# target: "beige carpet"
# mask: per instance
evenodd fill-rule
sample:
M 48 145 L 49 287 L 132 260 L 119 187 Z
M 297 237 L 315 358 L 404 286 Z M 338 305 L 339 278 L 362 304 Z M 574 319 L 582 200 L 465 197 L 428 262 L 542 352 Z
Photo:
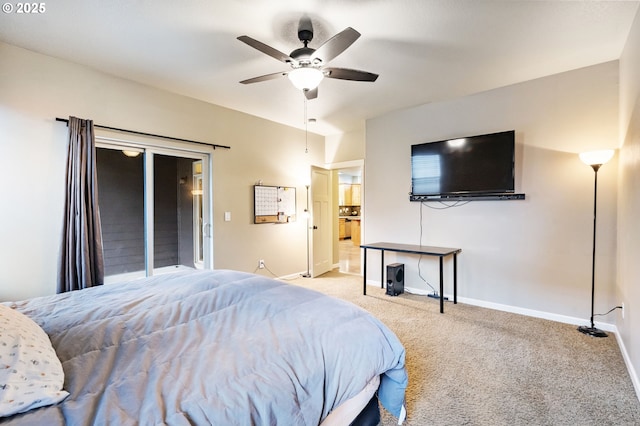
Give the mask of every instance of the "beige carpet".
M 405 424 L 410 426 L 441 425 L 640 425 L 640 405 L 614 336 L 595 338 L 578 333 L 575 326 L 461 304 L 445 303 L 445 314 L 439 314 L 439 300 L 405 293 L 395 297 L 385 295 L 383 290 L 369 285 L 366 296 L 362 296 L 362 277 L 331 272 L 315 279 L 301 278 L 288 281 L 352 302 L 371 312 L 393 330 L 405 346 L 409 385 L 406 394 L 408 418 Z M 395 419 L 382 409 L 382 425 L 395 425 Z

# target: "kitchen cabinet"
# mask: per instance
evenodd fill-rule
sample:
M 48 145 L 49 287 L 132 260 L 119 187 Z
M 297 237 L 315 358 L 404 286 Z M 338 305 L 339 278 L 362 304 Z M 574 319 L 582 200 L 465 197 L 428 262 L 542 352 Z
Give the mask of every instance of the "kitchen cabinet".
M 351 185 L 351 198 L 352 206 L 360 206 L 361 204 L 361 185 L 359 184 L 355 184 Z
M 339 184 L 339 206 L 361 206 L 361 184 Z
M 353 238 L 354 232 L 357 232 L 359 237 L 359 229 L 360 221 L 348 218 L 339 218 L 339 239 L 341 240 L 346 239 Z
M 339 205 L 344 206 L 348 206 L 352 205 L 352 201 L 351 186 L 353 185 L 347 184 L 340 184 L 339 187 Z
M 357 219 L 359 220 L 352 220 L 351 223 L 351 239 L 355 247 L 356 246 L 360 246 L 361 234 L 361 220 Z

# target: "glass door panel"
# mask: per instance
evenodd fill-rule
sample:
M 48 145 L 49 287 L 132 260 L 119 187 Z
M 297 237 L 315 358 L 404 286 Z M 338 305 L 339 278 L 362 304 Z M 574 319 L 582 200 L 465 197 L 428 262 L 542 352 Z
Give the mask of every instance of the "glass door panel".
M 102 229 L 105 270 L 105 282 L 111 282 L 145 276 L 144 190 L 144 154 L 138 152 L 136 156 L 129 156 L 121 150 L 97 148 L 96 153 L 97 158 L 98 192 Z
M 193 192 L 195 188 L 193 172 L 194 164 L 199 160 L 174 156 L 155 154 L 154 159 L 154 215 L 154 245 L 154 274 L 179 269 L 195 269 L 196 251 L 196 241 L 194 241 L 194 229 L 202 229 L 201 224 L 194 221 L 194 201 Z

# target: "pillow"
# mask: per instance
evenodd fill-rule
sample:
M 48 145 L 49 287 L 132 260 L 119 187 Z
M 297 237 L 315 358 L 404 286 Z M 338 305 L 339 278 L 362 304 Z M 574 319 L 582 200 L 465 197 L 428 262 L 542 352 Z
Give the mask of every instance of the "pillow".
M 32 320 L 23 314 L 5 305 L 0 304 L 0 418 L 23 412 L 39 407 L 58 403 L 68 396 L 68 392 L 63 390 L 64 372 L 49 339 L 48 335 Z

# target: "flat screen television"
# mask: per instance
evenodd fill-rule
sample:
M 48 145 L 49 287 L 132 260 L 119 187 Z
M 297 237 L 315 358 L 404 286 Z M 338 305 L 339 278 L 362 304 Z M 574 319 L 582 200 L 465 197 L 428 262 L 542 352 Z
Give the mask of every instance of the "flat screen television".
M 511 130 L 502 132 L 412 145 L 411 150 L 412 200 L 416 200 L 481 196 L 507 196 L 514 193 L 515 139 L 515 131 Z

